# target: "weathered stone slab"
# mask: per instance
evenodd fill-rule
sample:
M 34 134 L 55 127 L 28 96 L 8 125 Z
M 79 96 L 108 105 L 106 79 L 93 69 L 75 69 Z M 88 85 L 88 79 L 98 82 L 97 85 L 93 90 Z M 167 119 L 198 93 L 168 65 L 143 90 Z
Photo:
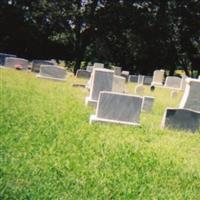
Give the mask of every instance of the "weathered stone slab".
M 112 87 L 113 81 L 114 71 L 112 70 L 98 68 L 94 68 L 91 78 L 90 87 L 90 92 L 89 97 L 86 97 L 85 101 L 86 105 L 96 106 L 100 91 L 112 91 Z
M 5 65 L 5 61 L 6 57 L 14 57 L 15 59 L 16 55 L 8 54 L 4 53 L 0 53 L 0 65 L 3 66 Z
M 148 96 L 144 96 L 143 99 L 142 107 L 142 111 L 147 112 L 151 112 L 153 107 L 154 99 L 156 98 Z
M 128 82 L 130 82 L 137 83 L 138 81 L 138 75 L 129 75 Z
M 28 60 L 20 58 L 8 57 L 6 57 L 5 60 L 5 66 L 8 67 L 16 68 L 21 69 L 26 69 L 24 70 L 28 69 L 28 64 L 29 64 Z
M 82 78 L 89 79 L 91 75 L 91 72 L 90 72 L 86 70 L 78 69 L 80 70 L 77 70 L 76 74 L 76 78 Z
M 45 65 L 41 65 L 40 69 L 40 73 L 37 75 L 35 75 L 39 78 L 43 78 L 55 80 L 61 81 L 65 81 L 66 79 L 67 74 L 64 68 L 59 67 L 55 66 L 51 67 Z
M 122 71 L 121 76 L 125 78 L 126 79 L 126 83 L 127 81 L 128 83 L 129 71 Z
M 33 60 L 32 63 L 32 69 L 30 69 L 34 72 L 38 72 L 36 73 L 40 72 L 40 69 L 41 65 L 47 65 L 49 67 L 55 66 L 55 63 L 53 61 L 45 60 Z
M 143 83 L 145 85 L 151 85 L 153 78 L 152 76 L 144 76 Z
M 153 79 L 151 85 L 158 86 L 162 86 L 163 85 L 164 77 L 164 70 L 155 70 L 153 74 Z
M 114 123 L 130 125 L 139 125 L 142 102 L 142 97 L 129 95 L 120 93 L 108 92 L 100 92 L 100 94 L 96 111 L 96 115 L 92 115 L 90 118 L 90 123 L 95 122 L 101 122 Z
M 93 70 L 93 66 L 87 66 L 86 70 L 89 72 L 92 72 Z
M 94 63 L 93 67 L 94 65 L 94 68 L 104 68 L 104 64 L 102 63 Z
M 186 82 L 186 86 L 185 91 L 180 104 L 180 108 L 190 109 L 196 111 L 200 112 L 200 80 L 196 79 L 187 78 Z
M 173 76 L 168 76 L 166 79 L 165 83 L 165 87 L 168 88 L 177 89 L 181 89 L 181 78 Z
M 166 109 L 163 119 L 162 126 L 163 128 L 168 127 L 166 128 L 171 128 L 179 130 L 189 131 L 194 132 L 200 130 L 200 112 L 197 112 L 186 109 L 173 109 L 167 108 L 169 109 Z
M 122 69 L 121 67 L 114 66 L 114 75 L 120 76 L 122 72 L 121 73 Z
M 113 83 L 112 90 L 114 92 L 124 93 L 125 91 L 125 82 L 126 82 L 125 78 L 120 76 L 114 75 L 113 79 Z

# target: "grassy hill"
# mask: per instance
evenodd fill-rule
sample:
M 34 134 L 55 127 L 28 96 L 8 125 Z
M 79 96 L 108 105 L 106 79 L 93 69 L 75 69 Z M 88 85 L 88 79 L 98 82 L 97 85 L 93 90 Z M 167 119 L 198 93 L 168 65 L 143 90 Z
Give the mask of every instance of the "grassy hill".
M 164 129 L 160 129 L 160 125 L 164 111 L 167 106 L 176 107 L 182 97 L 181 91 L 175 100 L 170 99 L 170 90 L 157 89 L 152 94 L 146 86 L 145 93 L 156 97 L 152 114 L 142 113 L 141 118 L 141 127 L 124 126 L 108 124 L 95 124 L 89 125 L 89 116 L 96 111 L 84 106 L 84 99 L 88 92 L 82 88 L 73 88 L 71 84 L 86 82 L 82 80 L 77 80 L 72 76 L 64 83 L 38 79 L 30 72 L 21 72 L 10 69 L 0 69 L 1 88 L 0 105 L 1 120 L 0 127 L 1 136 L 0 145 L 0 199 L 117 199 L 161 199 L 200 200 L 200 134 L 187 133 Z M 130 83 L 127 88 L 133 94 L 135 85 Z

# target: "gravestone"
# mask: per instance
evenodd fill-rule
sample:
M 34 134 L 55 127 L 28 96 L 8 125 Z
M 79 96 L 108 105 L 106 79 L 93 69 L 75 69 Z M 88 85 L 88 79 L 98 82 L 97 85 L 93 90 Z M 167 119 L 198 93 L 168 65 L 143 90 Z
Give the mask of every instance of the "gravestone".
M 196 131 L 199 129 L 200 131 L 200 112 L 193 111 L 186 109 L 173 109 L 167 108 L 169 109 L 166 109 L 163 119 L 162 126 L 163 128 L 168 127 L 166 128 L 171 128 L 179 130 L 195 132 Z
M 134 96 L 120 93 L 108 92 L 103 91 L 105 92 L 100 92 L 98 103 L 96 111 L 96 115 L 91 115 L 90 119 L 90 123 L 97 122 L 102 122 L 113 123 L 129 125 L 139 125 L 142 102 L 142 97 Z
M 76 78 L 82 78 L 89 79 L 91 75 L 91 72 L 90 72 L 86 70 L 78 69 L 80 70 L 77 70 L 76 74 Z
M 137 83 L 138 81 L 138 76 L 136 75 L 129 75 L 128 82 L 130 82 Z
M 127 81 L 128 83 L 129 71 L 122 71 L 121 76 L 125 78 L 126 79 L 126 83 Z
M 165 87 L 168 88 L 177 89 L 181 89 L 181 78 L 173 76 L 168 76 L 166 79 L 165 83 Z
M 144 76 L 143 75 L 139 75 L 138 78 L 138 84 L 141 85 L 139 84 L 143 85 L 144 80 Z
M 113 81 L 114 71 L 112 70 L 97 68 L 96 67 L 93 71 L 91 78 L 90 88 L 90 92 L 89 97 L 86 97 L 85 102 L 86 105 L 90 105 L 91 106 L 96 107 L 98 98 L 101 91 L 112 91 L 112 87 Z
M 186 83 L 186 87 L 180 104 L 179 109 L 175 109 L 167 108 L 164 115 L 162 123 L 162 127 L 168 127 L 178 129 L 195 132 L 196 131 L 200 128 L 200 80 L 195 79 L 187 78 Z
M 200 112 L 200 80 L 196 79 L 187 78 L 186 82 L 186 86 L 185 91 L 180 104 L 180 108 L 190 109 L 196 111 Z
M 143 95 L 144 93 L 144 91 L 145 89 L 143 85 L 137 85 L 135 88 L 135 94 L 139 95 Z
M 181 80 L 181 90 L 185 90 L 186 86 L 186 82 L 187 76 L 183 76 Z
M 112 90 L 114 92 L 124 93 L 125 91 L 125 80 L 126 82 L 125 78 L 120 76 L 114 75 L 113 79 L 113 83 Z
M 144 76 L 143 83 L 145 85 L 151 85 L 153 77 L 151 76 Z
M 93 67 L 94 65 L 94 68 L 104 68 L 104 64 L 102 63 L 94 63 Z
M 164 77 L 164 70 L 155 70 L 153 74 L 153 79 L 151 85 L 158 86 L 162 86 L 163 85 Z
M 55 66 L 55 63 L 53 61 L 45 60 L 33 60 L 32 63 L 32 69 L 30 69 L 34 72 L 38 72 L 36 73 L 40 72 L 40 66 L 43 65 L 47 65 L 49 67 Z
M 121 69 L 123 68 L 114 66 L 114 75 L 120 76 L 121 74 Z
M 147 112 L 151 112 L 153 107 L 154 99 L 156 98 L 148 96 L 144 96 L 143 99 L 142 107 L 142 111 Z
M 87 66 L 86 70 L 89 72 L 92 72 L 93 70 L 93 66 Z
M 15 55 L 3 53 L 0 53 L 0 65 L 3 66 L 5 65 L 5 61 L 6 57 L 11 57 L 15 58 L 17 56 Z
M 41 78 L 50 79 L 60 81 L 64 81 L 66 80 L 66 76 L 67 74 L 64 68 L 58 67 L 59 66 L 54 66 L 50 67 L 45 65 L 41 65 L 40 68 L 40 73 L 36 75 L 36 77 Z
M 199 81 L 200 79 L 200 74 L 198 77 Z
M 6 67 L 10 67 L 20 69 L 24 69 L 24 70 L 28 69 L 28 64 L 29 64 L 28 60 L 20 58 L 10 57 L 6 57 L 5 60 L 5 65 Z

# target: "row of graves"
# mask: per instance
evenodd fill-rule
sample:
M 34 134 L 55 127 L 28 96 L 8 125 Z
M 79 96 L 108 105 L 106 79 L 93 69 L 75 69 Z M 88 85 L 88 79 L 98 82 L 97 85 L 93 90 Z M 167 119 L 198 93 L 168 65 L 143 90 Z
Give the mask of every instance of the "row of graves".
M 151 112 L 154 102 L 154 97 L 148 96 L 143 96 L 144 92 L 144 85 L 149 85 L 153 91 L 157 87 L 171 89 L 171 95 L 173 96 L 177 95 L 177 91 L 182 90 L 184 94 L 178 108 L 166 108 L 161 124 L 161 128 L 171 128 L 175 129 L 195 132 L 199 130 L 200 126 L 200 77 L 197 79 L 187 78 L 185 75 L 181 78 L 174 76 L 168 76 L 165 81 L 164 74 L 164 70 L 155 70 L 153 76 L 133 75 L 129 75 L 129 72 L 125 71 L 121 71 L 121 67 L 114 67 L 114 70 L 105 69 L 103 64 L 99 63 L 95 63 L 94 66 L 88 66 L 86 70 L 78 70 L 76 76 L 78 78 L 89 78 L 88 82 L 86 86 L 89 90 L 89 96 L 85 98 L 85 104 L 96 108 L 96 114 L 90 116 L 90 123 L 99 122 L 113 123 L 140 126 L 140 116 L 141 112 Z M 135 91 L 136 95 L 129 95 L 125 89 L 125 85 L 127 81 L 136 83 Z
M 166 108 L 161 124 L 161 128 L 171 128 L 195 132 L 200 129 L 200 79 L 192 79 L 185 76 L 181 78 L 173 76 L 168 76 L 165 81 L 164 76 L 164 70 L 155 70 L 153 76 L 133 75 L 129 75 L 129 71 L 122 71 L 120 67 L 113 67 L 113 70 L 107 69 L 104 68 L 104 64 L 95 62 L 93 66 L 87 66 L 86 70 L 81 69 L 77 71 L 76 78 L 86 78 L 88 81 L 85 87 L 89 90 L 89 96 L 85 98 L 85 104 L 96 108 L 96 114 L 90 116 L 90 123 L 101 122 L 123 124 L 136 126 L 140 126 L 140 116 L 141 112 L 151 112 L 154 102 L 154 97 L 150 96 L 144 96 L 144 85 L 149 85 L 153 91 L 156 87 L 167 88 L 172 90 L 171 96 L 176 96 L 179 89 L 185 92 L 178 108 L 177 109 L 171 108 Z M 58 66 L 54 60 L 34 60 L 31 62 L 22 58 L 18 58 L 14 55 L 8 54 L 0 54 L 0 66 L 3 68 L 14 68 L 22 70 L 28 70 L 36 73 L 36 77 L 60 81 L 66 81 L 67 73 L 64 68 Z M 136 95 L 130 95 L 126 90 L 126 82 L 132 82 L 137 84 L 135 91 Z
M 18 58 L 16 55 L 0 53 L 0 67 L 3 68 L 14 68 L 18 70 L 29 71 L 36 73 L 36 77 L 38 78 L 53 79 L 51 80 L 65 81 L 67 76 L 67 73 L 65 69 L 61 67 L 57 66 L 57 64 L 55 60 L 34 60 L 30 62 L 26 59 L 22 58 Z

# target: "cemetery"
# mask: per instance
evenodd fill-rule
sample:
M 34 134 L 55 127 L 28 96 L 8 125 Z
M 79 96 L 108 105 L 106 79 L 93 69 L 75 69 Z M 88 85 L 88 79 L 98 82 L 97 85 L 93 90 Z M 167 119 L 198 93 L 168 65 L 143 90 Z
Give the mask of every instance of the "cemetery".
M 191 28 L 195 25 L 184 21 L 183 11 L 200 16 L 199 1 L 185 2 L 181 4 L 177 1 L 165 3 L 160 1 L 156 2 L 103 1 L 45 1 L 41 0 L 36 3 L 5 1 L 0 6 L 0 16 L 4 16 L 0 22 L 1 26 L 6 25 L 0 40 L 0 116 L 1 120 L 0 161 L 0 199 L 143 199 L 181 199 L 200 200 L 200 195 L 200 47 L 196 30 Z M 11 29 L 21 22 L 22 28 L 11 34 Z M 170 13 L 164 25 L 162 20 L 164 13 L 162 9 L 167 9 L 165 13 Z M 10 21 L 6 11 L 12 16 L 16 15 L 15 24 Z M 183 43 L 181 35 L 184 34 L 187 43 Z M 179 15 L 179 21 L 174 20 Z M 168 29 L 173 26 L 172 30 Z

